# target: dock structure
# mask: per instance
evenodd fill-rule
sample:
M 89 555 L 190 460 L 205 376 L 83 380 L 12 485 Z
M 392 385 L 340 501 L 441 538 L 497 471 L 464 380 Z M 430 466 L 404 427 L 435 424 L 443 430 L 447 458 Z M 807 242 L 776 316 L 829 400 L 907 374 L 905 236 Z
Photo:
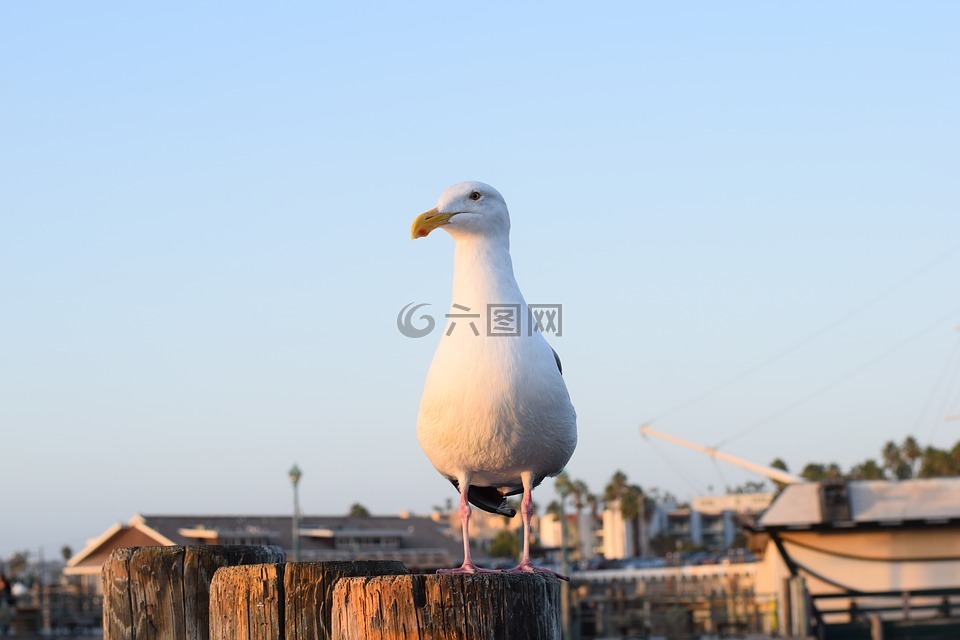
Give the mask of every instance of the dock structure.
M 165 546 L 120 548 L 111 553 L 103 567 L 101 576 L 104 596 L 103 611 L 103 640 L 136 640 L 147 639 L 196 640 L 208 638 L 210 583 L 219 567 L 281 561 L 285 555 L 279 547 L 229 545 L 225 546 Z
M 334 589 L 344 578 L 409 575 L 407 568 L 398 561 L 336 561 L 332 562 L 308 562 L 272 563 L 227 567 L 215 573 L 210 590 L 210 640 L 261 639 L 305 640 L 309 639 L 343 637 L 334 634 L 331 622 L 335 609 Z
M 104 590 L 103 640 L 282 640 L 378 638 L 384 640 L 408 638 L 455 640 L 474 638 L 540 640 L 561 640 L 559 581 L 550 575 L 498 573 L 449 575 L 411 574 L 399 561 L 310 562 L 285 562 L 282 549 L 268 546 L 218 546 L 166 547 L 121 548 L 113 552 L 101 572 Z

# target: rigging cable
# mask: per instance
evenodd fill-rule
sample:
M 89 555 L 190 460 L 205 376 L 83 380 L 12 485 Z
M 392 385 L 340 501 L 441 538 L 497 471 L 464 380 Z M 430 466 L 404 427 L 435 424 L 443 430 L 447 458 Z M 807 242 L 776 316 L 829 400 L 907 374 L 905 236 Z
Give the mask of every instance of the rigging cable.
M 645 424 L 651 424 L 673 414 L 697 404 L 719 392 L 728 388 L 777 362 L 818 338 L 862 313 L 894 292 L 923 275 L 960 250 L 960 243 L 939 255 L 918 269 L 844 314 L 770 357 L 751 366 L 721 383 L 663 412 L 652 419 L 644 421 Z
M 716 457 L 710 456 L 712 462 L 715 470 L 717 474 L 723 483 L 725 488 L 724 493 L 730 492 L 733 488 L 730 484 L 726 477 L 723 473 L 720 465 Z
M 927 444 L 933 447 L 933 441 L 942 422 L 948 421 L 952 398 L 950 391 L 955 386 L 960 387 L 957 383 L 960 379 L 960 339 L 946 366 L 941 372 L 941 376 L 934 389 L 933 395 L 940 389 L 940 384 L 945 378 L 944 391 L 939 411 L 935 413 L 931 430 L 928 436 Z M 934 397 L 932 394 L 927 403 L 928 406 Z M 926 406 L 920 418 L 926 413 Z M 919 418 L 917 425 L 921 424 Z
M 951 310 L 948 314 L 940 317 L 934 322 L 888 349 L 877 356 L 813 391 L 797 401 L 736 433 L 717 444 L 714 448 L 717 449 L 748 433 L 777 419 L 832 389 L 858 374 L 890 356 L 914 341 L 924 336 L 945 322 L 954 318 L 960 311 L 960 307 Z
M 694 490 L 695 494 L 703 494 L 703 488 L 693 479 L 693 475 L 688 473 L 680 464 L 652 441 L 648 438 L 645 438 L 660 455 L 670 463 L 670 468 L 685 482 Z

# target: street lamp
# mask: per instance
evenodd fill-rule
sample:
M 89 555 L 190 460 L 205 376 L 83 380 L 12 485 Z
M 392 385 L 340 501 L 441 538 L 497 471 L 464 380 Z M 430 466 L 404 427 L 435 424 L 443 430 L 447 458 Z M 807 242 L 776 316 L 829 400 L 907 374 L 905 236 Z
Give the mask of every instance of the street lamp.
M 293 488 L 293 507 L 292 530 L 293 554 L 294 562 L 299 562 L 300 558 L 299 514 L 300 513 L 298 497 L 298 486 L 302 473 L 298 466 L 295 463 L 288 472 Z
M 561 532 L 561 574 L 569 576 L 570 572 L 567 523 L 565 502 L 569 493 L 569 485 L 562 483 L 559 489 L 559 509 Z M 563 638 L 571 638 L 571 597 L 569 585 L 569 581 L 562 581 L 561 586 L 561 634 Z

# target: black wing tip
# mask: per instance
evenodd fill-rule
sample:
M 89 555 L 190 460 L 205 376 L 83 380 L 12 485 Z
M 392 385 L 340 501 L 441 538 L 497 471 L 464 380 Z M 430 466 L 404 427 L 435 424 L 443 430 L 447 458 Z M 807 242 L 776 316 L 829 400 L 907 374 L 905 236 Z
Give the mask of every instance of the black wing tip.
M 492 487 L 482 487 L 470 485 L 467 496 L 469 502 L 475 506 L 485 511 L 513 518 L 516 514 L 516 510 L 511 507 L 508 503 L 505 496 L 501 493 L 499 489 Z
M 474 485 L 470 485 L 468 489 L 467 498 L 469 502 L 478 508 L 487 512 L 512 518 L 518 513 L 508 504 L 505 494 L 495 487 L 483 487 Z M 455 479 L 449 478 L 450 482 L 459 490 L 459 482 Z

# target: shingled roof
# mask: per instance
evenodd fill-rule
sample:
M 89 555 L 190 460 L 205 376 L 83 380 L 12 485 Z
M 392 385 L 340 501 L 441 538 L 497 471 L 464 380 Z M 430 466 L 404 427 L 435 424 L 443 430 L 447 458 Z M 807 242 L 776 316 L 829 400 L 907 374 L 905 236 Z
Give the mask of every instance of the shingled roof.
M 384 516 L 350 517 L 303 515 L 300 519 L 300 561 L 313 561 L 390 559 L 402 561 L 413 571 L 425 571 L 457 565 L 462 555 L 462 544 L 451 532 L 448 524 L 420 516 Z M 287 552 L 288 560 L 292 560 L 292 516 L 224 515 L 141 515 L 137 514 L 126 524 L 114 524 L 69 560 L 65 573 L 76 575 L 98 574 L 102 565 L 114 549 L 131 546 L 221 544 L 279 545 Z

